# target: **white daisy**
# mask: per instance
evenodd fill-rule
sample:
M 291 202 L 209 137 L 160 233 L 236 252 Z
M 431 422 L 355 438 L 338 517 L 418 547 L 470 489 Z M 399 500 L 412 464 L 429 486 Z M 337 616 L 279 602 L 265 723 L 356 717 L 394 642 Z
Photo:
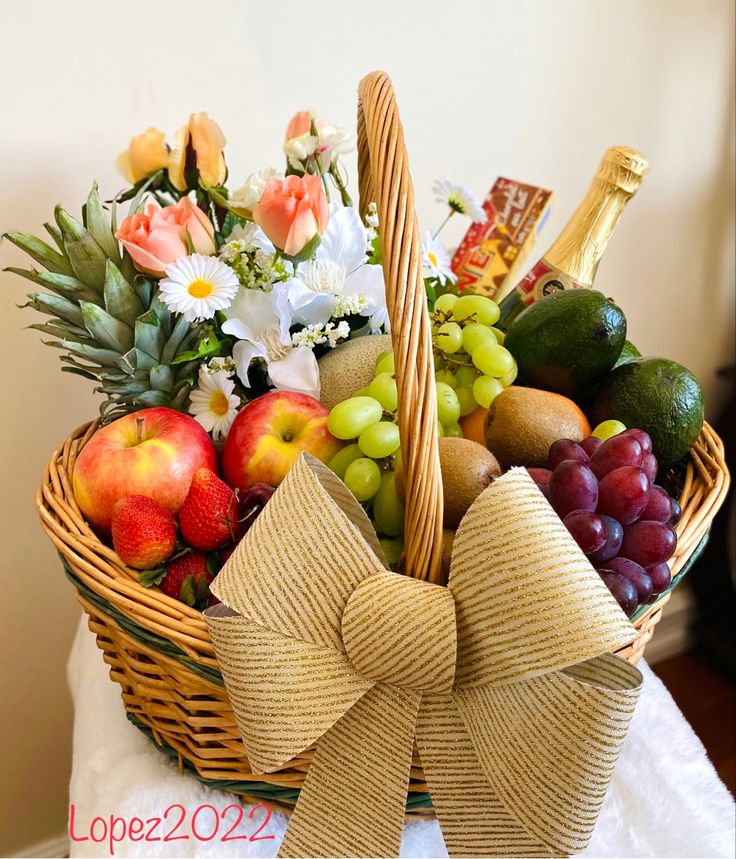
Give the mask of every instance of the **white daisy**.
M 193 322 L 214 317 L 216 311 L 229 307 L 239 288 L 238 278 L 232 269 L 214 257 L 210 257 L 195 253 L 189 256 L 180 258 L 166 267 L 167 277 L 159 282 L 161 299 L 172 312 L 182 313 L 187 321 Z
M 480 202 L 474 194 L 466 187 L 446 179 L 436 180 L 433 187 L 436 202 L 441 203 L 449 207 L 452 213 L 456 213 L 468 216 L 473 222 L 486 223 L 487 216 Z
M 426 277 L 434 277 L 438 279 L 440 284 L 444 285 L 446 281 L 455 282 L 456 277 L 451 268 L 451 259 L 444 245 L 437 237 L 432 235 L 431 231 L 427 231 L 423 245 L 423 251 L 424 273 Z
M 190 394 L 190 412 L 206 431 L 210 432 L 214 440 L 220 440 L 225 438 L 236 416 L 241 399 L 234 393 L 235 383 L 228 377 L 232 374 L 225 370 L 220 370 L 210 373 L 206 367 L 200 367 L 198 385 Z

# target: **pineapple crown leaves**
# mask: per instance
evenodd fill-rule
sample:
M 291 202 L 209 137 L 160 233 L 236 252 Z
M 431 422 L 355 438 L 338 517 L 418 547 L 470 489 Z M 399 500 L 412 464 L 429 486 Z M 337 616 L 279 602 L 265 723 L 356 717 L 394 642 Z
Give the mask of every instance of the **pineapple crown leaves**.
M 196 352 L 203 326 L 189 324 L 181 315 L 177 319 L 156 296 L 155 283 L 136 272 L 129 255 L 122 253 L 115 235 L 115 212 L 106 213 L 95 184 L 83 208 L 81 222 L 57 205 L 53 222 L 44 225 L 54 245 L 32 235 L 18 232 L 5 233 L 5 238 L 25 252 L 38 267 L 6 269 L 49 291 L 29 293 L 27 305 L 49 317 L 48 321 L 28 326 L 54 338 L 46 343 L 63 351 L 62 370 L 96 382 L 105 399 L 100 409 L 103 420 L 110 420 L 137 409 L 161 405 L 184 410 L 196 376 L 198 360 L 189 360 Z

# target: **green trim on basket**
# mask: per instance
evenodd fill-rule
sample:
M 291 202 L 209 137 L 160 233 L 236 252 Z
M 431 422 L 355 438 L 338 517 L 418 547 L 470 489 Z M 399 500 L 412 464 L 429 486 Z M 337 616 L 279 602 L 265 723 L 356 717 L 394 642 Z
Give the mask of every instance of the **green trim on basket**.
M 217 670 L 201 664 L 189 656 L 180 648 L 168 639 L 146 629 L 115 609 L 105 600 L 81 582 L 75 575 L 65 558 L 60 554 L 66 575 L 75 587 L 93 604 L 103 613 L 109 616 L 127 633 L 143 644 L 177 661 L 204 679 L 224 687 L 224 682 L 222 676 Z
M 59 553 L 66 576 L 83 595 L 104 614 L 108 616 L 131 636 L 143 644 L 156 650 L 180 663 L 199 676 L 218 685 L 224 686 L 222 675 L 214 669 L 200 664 L 167 638 L 147 630 L 114 608 L 105 600 L 81 582 L 63 555 Z M 295 806 L 301 789 L 283 787 L 262 782 L 219 779 L 209 779 L 199 774 L 193 764 L 166 743 L 158 744 L 151 729 L 134 715 L 126 711 L 126 715 L 130 722 L 147 736 L 161 752 L 173 759 L 180 761 L 187 772 L 209 788 L 243 794 L 266 801 L 270 800 L 287 805 Z M 708 541 L 710 533 L 710 528 L 704 536 L 682 569 L 672 581 L 669 587 L 660 597 L 672 591 L 680 582 L 693 564 L 702 553 Z M 412 792 L 407 794 L 406 807 L 407 811 L 418 809 L 430 809 L 432 805 L 431 796 L 425 792 Z M 631 618 L 633 623 L 646 611 L 650 610 L 652 606 L 642 606 Z
M 144 733 L 163 754 L 172 759 L 177 761 L 181 760 L 184 769 L 201 783 L 212 789 L 225 790 L 236 793 L 246 794 L 257 799 L 270 800 L 292 806 L 296 804 L 300 793 L 300 788 L 288 788 L 256 781 L 250 781 L 219 779 L 211 779 L 203 776 L 198 773 L 191 762 L 180 756 L 177 751 L 166 743 L 159 744 L 156 740 L 150 727 L 131 713 L 126 713 L 127 717 L 134 726 Z M 426 793 L 408 793 L 406 805 L 407 812 L 418 808 L 430 808 L 432 804 L 430 795 Z

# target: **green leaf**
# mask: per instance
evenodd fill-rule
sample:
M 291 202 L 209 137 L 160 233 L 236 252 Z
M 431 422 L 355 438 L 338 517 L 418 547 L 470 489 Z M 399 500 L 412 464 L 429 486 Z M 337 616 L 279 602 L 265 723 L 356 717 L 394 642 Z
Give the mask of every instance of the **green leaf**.
M 203 610 L 208 606 L 211 594 L 206 578 L 202 577 L 196 582 L 195 601 L 195 605 Z
M 62 339 L 73 339 L 85 342 L 87 335 L 87 331 L 70 323 L 59 321 L 55 323 L 37 323 L 27 326 L 30 329 L 37 330 L 45 334 Z M 92 340 L 88 340 L 89 345 L 95 345 Z
M 44 286 L 60 295 L 73 301 L 86 300 L 96 301 L 99 295 L 74 277 L 46 271 L 40 271 L 34 268 L 29 270 L 6 266 L 5 271 L 9 271 L 40 285 Z
M 120 358 L 120 354 L 116 351 L 95 347 L 91 347 L 81 343 L 66 340 L 58 344 L 52 344 L 67 350 L 73 354 L 104 366 L 115 367 Z
M 105 310 L 97 305 L 87 302 L 80 302 L 80 306 L 84 325 L 97 342 L 104 346 L 122 353 L 126 352 L 133 344 L 134 338 L 134 331 L 130 326 L 112 316 Z
M 122 270 L 123 275 L 128 282 L 132 283 L 144 307 L 150 307 L 155 290 L 155 285 L 151 280 L 137 273 L 132 266 L 133 272 L 132 278 L 126 271 L 125 261 L 130 259 L 126 254 Z
M 196 349 L 180 353 L 171 363 L 175 365 L 190 361 L 203 360 L 218 353 L 220 346 L 220 342 L 213 330 L 209 330 L 199 342 Z
M 97 375 L 91 371 L 74 366 L 63 366 L 60 371 L 67 373 L 74 374 L 93 381 L 98 381 Z
M 189 398 L 192 387 L 191 381 L 180 383 L 182 385 L 176 388 L 169 403 L 170 408 L 181 411 L 185 411 L 185 407 Z
M 78 221 L 66 212 L 61 206 L 57 206 L 55 212 L 56 221 L 63 235 L 64 246 L 74 274 L 81 280 L 100 292 L 103 290 L 105 278 L 105 265 L 108 257 L 86 228 Z
M 221 228 L 221 237 L 226 241 L 232 231 L 237 224 L 241 223 L 245 220 L 237 216 L 231 211 L 228 211 L 223 221 Z
M 135 322 L 135 334 L 134 341 L 136 348 L 155 359 L 156 363 L 160 363 L 161 354 L 166 339 L 159 319 L 152 308 L 138 318 Z
M 63 297 L 46 293 L 29 294 L 30 305 L 40 312 L 45 313 L 52 316 L 56 316 L 81 328 L 85 327 L 83 319 L 83 314 L 78 305 Z
M 136 370 L 149 372 L 150 370 L 159 365 L 158 359 L 139 348 L 134 349 Z
M 120 356 L 117 366 L 127 375 L 133 375 L 137 368 L 137 353 L 135 348 L 132 348 Z
M 114 393 L 120 396 L 130 397 L 137 396 L 149 390 L 149 386 L 145 382 L 141 382 L 133 380 L 111 384 L 103 381 L 102 390 L 107 393 Z
M 436 295 L 434 287 L 431 280 L 425 279 L 424 281 L 426 297 L 429 304 L 430 311 L 434 308 L 434 304 L 436 300 Z
M 139 582 L 143 587 L 148 588 L 152 586 L 158 586 L 166 575 L 167 569 L 166 567 L 160 567 L 154 569 L 146 570 L 139 573 Z
M 156 182 L 163 174 L 163 170 L 159 170 L 144 181 L 141 182 L 135 195 L 132 200 L 128 213 L 129 216 L 138 212 L 141 208 L 144 197 L 150 186 Z
M 190 607 L 194 607 L 196 603 L 196 597 L 194 577 L 192 576 L 188 576 L 182 581 L 179 592 L 179 599 Z
M 65 255 L 63 240 L 63 236 L 57 225 L 54 223 L 47 222 L 42 225 L 53 239 L 62 254 Z
M 165 335 L 168 338 L 172 330 L 174 317 L 172 312 L 157 296 L 151 301 L 150 308 L 158 319 L 164 329 Z
M 2 235 L 26 253 L 33 259 L 48 270 L 57 273 L 70 275 L 74 274 L 69 260 L 40 239 L 27 233 L 13 232 Z
M 222 193 L 226 189 L 215 189 L 205 184 L 200 177 L 199 182 L 200 187 L 204 190 L 214 204 L 220 208 L 232 213 L 238 218 L 243 221 L 253 222 L 251 211 L 241 206 L 235 201 L 231 201 Z
M 104 290 L 105 307 L 110 314 L 128 325 L 132 326 L 137 318 L 143 313 L 145 309 L 137 293 L 133 288 L 123 277 L 119 269 L 112 260 L 107 260 Z
M 148 390 L 136 397 L 135 402 L 139 405 L 147 407 L 160 406 L 166 406 L 169 402 L 169 397 L 167 393 L 162 391 L 156 391 Z
M 164 365 L 158 365 L 150 370 L 149 376 L 151 389 L 158 391 L 162 391 L 170 393 L 172 389 L 174 380 L 172 368 Z
M 314 255 L 321 241 L 321 237 L 319 233 L 315 233 L 311 240 L 306 244 L 298 254 L 292 256 L 282 252 L 281 256 L 285 259 L 290 261 L 295 264 L 311 259 Z
M 175 324 L 174 328 L 163 349 L 161 355 L 161 363 L 168 364 L 172 363 L 182 342 L 190 330 L 190 324 L 183 315 L 180 315 Z
M 97 184 L 94 183 L 87 200 L 85 208 L 85 226 L 100 247 L 108 257 L 116 263 L 121 263 L 120 249 L 117 241 L 113 235 L 110 224 L 100 201 Z

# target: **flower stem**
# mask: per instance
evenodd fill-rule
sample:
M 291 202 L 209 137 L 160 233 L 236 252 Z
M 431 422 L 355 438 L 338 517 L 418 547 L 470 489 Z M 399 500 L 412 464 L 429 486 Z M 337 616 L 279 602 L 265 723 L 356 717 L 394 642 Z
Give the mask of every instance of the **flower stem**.
M 443 229 L 450 219 L 455 213 L 454 209 L 450 209 L 449 213 L 433 235 L 433 238 L 437 238 L 442 229 Z
M 345 181 L 340 174 L 338 158 L 335 158 L 331 163 L 329 171 L 335 185 L 340 193 L 343 205 L 347 207 L 352 207 L 353 203 L 346 187 Z

